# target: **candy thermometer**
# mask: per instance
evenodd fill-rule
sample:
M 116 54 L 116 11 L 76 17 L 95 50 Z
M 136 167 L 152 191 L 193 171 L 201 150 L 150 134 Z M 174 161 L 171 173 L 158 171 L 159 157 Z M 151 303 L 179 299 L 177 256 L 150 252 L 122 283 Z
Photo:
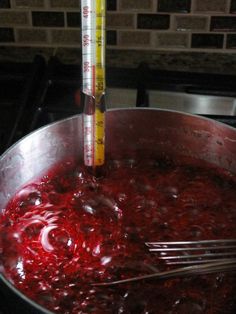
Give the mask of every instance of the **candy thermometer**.
M 105 104 L 104 100 L 105 92 L 105 22 L 106 0 L 81 0 L 81 11 L 82 33 L 82 90 L 84 97 L 83 127 L 84 145 L 84 161 L 85 165 L 94 167 L 103 165 L 105 157 L 104 156 L 105 148 L 104 144 L 105 114 Z

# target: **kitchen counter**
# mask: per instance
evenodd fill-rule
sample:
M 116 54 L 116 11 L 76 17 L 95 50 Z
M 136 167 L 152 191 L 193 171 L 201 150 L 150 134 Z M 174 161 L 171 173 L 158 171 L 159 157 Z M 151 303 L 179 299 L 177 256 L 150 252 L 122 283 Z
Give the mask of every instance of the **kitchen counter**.
M 236 53 L 218 53 L 188 52 L 154 52 L 147 50 L 143 51 L 108 49 L 106 53 L 106 62 L 109 67 L 136 68 L 139 64 L 143 62 L 149 65 L 150 68 L 171 71 L 199 72 L 204 73 L 229 74 L 236 75 Z M 55 54 L 61 62 L 71 64 L 80 64 L 81 60 L 81 52 L 79 48 L 61 48 L 53 49 L 55 48 L 29 47 L 18 47 L 11 46 L 7 47 L 0 47 L 0 61 L 25 62 L 32 62 L 36 54 L 40 53 L 48 59 Z

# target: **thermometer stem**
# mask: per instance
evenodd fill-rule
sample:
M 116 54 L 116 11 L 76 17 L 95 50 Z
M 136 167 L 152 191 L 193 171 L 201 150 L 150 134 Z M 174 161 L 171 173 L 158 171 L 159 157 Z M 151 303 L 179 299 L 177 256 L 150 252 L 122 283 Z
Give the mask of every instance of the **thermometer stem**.
M 85 165 L 94 167 L 103 165 L 105 158 L 105 103 L 104 99 L 105 95 L 105 24 L 106 0 L 81 0 L 82 35 L 82 79 L 83 83 L 82 90 L 84 97 L 83 131 L 84 133 L 84 161 Z

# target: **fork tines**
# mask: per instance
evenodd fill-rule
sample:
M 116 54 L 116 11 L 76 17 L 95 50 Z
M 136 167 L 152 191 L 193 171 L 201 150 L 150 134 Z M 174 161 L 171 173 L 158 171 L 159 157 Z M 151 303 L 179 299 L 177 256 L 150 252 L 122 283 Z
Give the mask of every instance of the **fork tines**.
M 188 241 L 179 241 L 171 242 L 167 241 L 153 242 L 146 242 L 145 244 L 148 248 L 150 252 L 156 253 L 159 259 L 163 260 L 169 265 L 192 264 L 196 264 L 227 260 L 230 258 L 236 257 L 236 239 L 219 239 L 215 240 Z

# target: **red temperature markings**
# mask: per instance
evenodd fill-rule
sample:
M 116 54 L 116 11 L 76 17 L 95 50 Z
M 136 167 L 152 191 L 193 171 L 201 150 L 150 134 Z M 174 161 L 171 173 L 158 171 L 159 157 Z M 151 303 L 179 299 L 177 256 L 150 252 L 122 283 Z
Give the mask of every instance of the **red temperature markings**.
M 91 68 L 90 63 L 89 61 L 85 61 L 83 64 L 83 72 L 90 72 L 90 66 Z
M 89 6 L 84 6 L 82 10 L 83 10 L 82 13 L 83 11 L 83 16 L 84 18 L 88 18 L 90 13 L 92 12 L 89 10 Z
M 92 134 L 92 128 L 90 127 L 84 127 L 84 135 L 87 136 Z
M 83 46 L 85 47 L 90 45 L 91 41 L 90 36 L 88 34 L 84 34 L 86 35 L 83 35 Z

